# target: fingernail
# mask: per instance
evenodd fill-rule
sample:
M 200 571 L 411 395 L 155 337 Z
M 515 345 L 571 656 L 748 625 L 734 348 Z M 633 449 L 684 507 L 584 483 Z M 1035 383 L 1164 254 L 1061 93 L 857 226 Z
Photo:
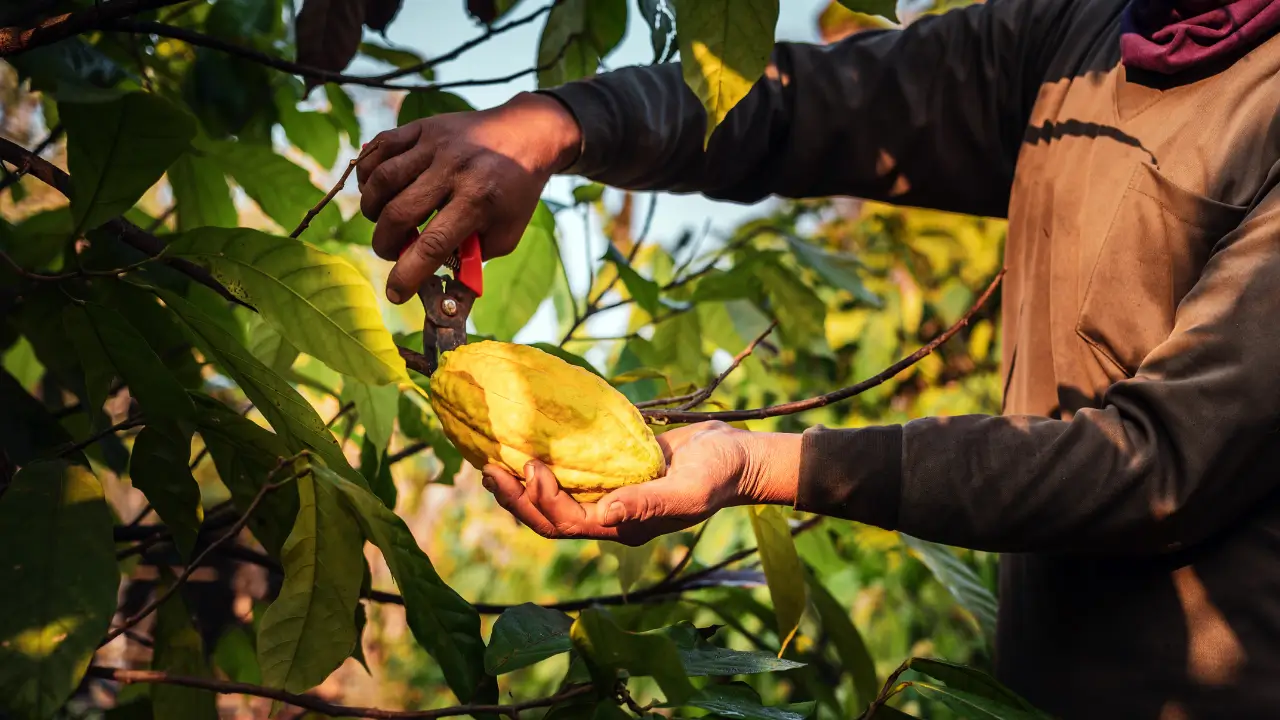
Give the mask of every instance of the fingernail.
M 526 482 L 533 482 L 535 475 L 535 464 L 531 461 L 524 465 L 523 471 Z
M 492 493 L 495 491 L 496 483 L 493 477 L 487 474 L 482 476 L 482 484 L 484 488 L 488 491 Z
M 626 511 L 623 503 L 615 501 L 609 507 L 603 524 L 606 526 L 613 526 L 618 524 L 624 520 Z
M 388 287 L 386 293 L 388 300 L 394 304 L 399 304 L 402 302 L 403 298 L 399 290 Z

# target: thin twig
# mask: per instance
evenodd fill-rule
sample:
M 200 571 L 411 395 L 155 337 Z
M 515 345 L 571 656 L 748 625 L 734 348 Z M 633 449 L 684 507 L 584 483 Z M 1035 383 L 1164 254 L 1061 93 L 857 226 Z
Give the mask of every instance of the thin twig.
M 152 511 L 152 506 L 149 502 L 144 505 L 142 510 L 137 514 L 133 520 L 125 526 L 131 528 L 140 525 L 142 520 Z
M 71 272 L 54 275 L 41 274 L 26 270 L 10 256 L 0 251 L 0 258 L 18 275 L 29 280 L 43 282 L 57 282 L 71 279 L 89 277 L 116 277 L 140 268 L 150 263 L 160 260 L 161 256 L 149 257 L 123 267 L 107 270 L 96 270 L 80 269 Z
M 754 352 L 756 348 L 777 326 L 776 319 L 746 347 L 735 356 L 729 366 L 704 388 L 695 392 L 687 401 L 677 407 L 676 411 L 690 410 L 708 399 L 714 392 L 743 361 Z
M 333 199 L 343 188 L 350 175 L 360 161 L 373 146 L 372 142 L 356 157 L 351 160 L 337 182 L 332 187 L 324 197 L 312 208 L 306 214 L 300 223 L 289 236 L 297 239 L 309 226 L 311 222 Z
M 31 27 L 12 27 L 0 28 L 0 57 L 8 57 L 96 29 L 117 19 L 176 4 L 185 0 L 115 0 L 111 2 L 99 2 L 84 10 L 63 14 L 48 18 Z
M 705 533 L 706 529 L 710 522 L 710 518 L 701 525 L 680 561 L 667 572 L 658 584 L 668 583 L 672 582 L 684 569 L 691 562 L 697 547 Z
M 209 545 L 187 565 L 175 581 L 132 616 L 125 620 L 122 625 L 109 632 L 99 647 L 105 646 L 146 618 L 174 594 L 218 547 L 234 539 L 244 528 L 250 517 L 268 493 L 295 479 L 291 478 L 276 483 L 265 482 L 238 520 L 228 529 L 226 533 Z M 281 463 L 280 467 L 286 466 L 287 460 Z
M 30 164 L 30 174 L 69 198 L 71 193 L 71 180 L 69 175 L 51 163 L 8 139 L 0 138 L 0 159 L 20 167 L 26 163 Z M 164 241 L 120 217 L 107 221 L 103 229 L 115 235 L 120 240 L 146 255 L 154 257 L 162 254 L 166 245 Z M 214 278 L 208 270 L 191 262 L 176 258 L 170 258 L 161 260 L 174 269 L 195 281 L 210 288 L 229 301 L 256 311 L 252 306 L 238 298 Z
M 180 676 L 152 670 L 132 670 L 92 666 L 88 670 L 89 676 L 128 684 L 137 683 L 166 684 L 211 691 L 220 694 L 236 694 L 268 698 L 326 716 L 364 718 L 375 720 L 429 720 L 466 715 L 502 714 L 513 718 L 525 710 L 547 707 L 594 692 L 591 685 L 576 686 L 547 697 L 510 704 L 469 704 L 419 711 L 402 711 L 334 704 L 312 695 L 297 694 L 252 684 L 218 680 L 210 678 Z
M 349 401 L 342 406 L 335 414 L 325 425 L 326 428 L 332 428 L 336 422 L 355 408 L 355 404 L 354 401 Z
M 123 548 L 117 551 L 116 556 L 117 560 L 123 560 L 136 555 L 140 555 L 155 546 L 168 541 L 172 540 L 172 534 L 167 530 L 144 539 L 126 548 Z
M 463 43 L 451 50 L 437 57 L 428 59 L 420 63 L 402 68 L 380 75 L 370 77 L 371 80 L 388 81 L 409 75 L 416 74 L 454 60 L 466 52 L 498 35 L 527 24 L 550 12 L 553 8 L 565 0 L 556 0 L 551 3 L 522 18 L 517 19 L 500 26 L 491 26 L 481 35 Z
M 398 451 L 387 457 L 387 461 L 388 466 L 393 465 L 403 460 L 418 454 L 431 447 L 428 442 L 418 441 Z
M 145 421 L 139 416 L 133 416 L 95 433 L 86 439 L 75 444 L 57 453 L 59 457 L 79 452 L 96 443 L 106 437 L 118 432 L 143 425 Z
M 51 128 L 47 136 L 31 151 L 34 156 L 39 157 L 47 148 L 60 139 L 64 131 L 64 127 L 59 124 Z M 31 169 L 31 164 L 29 161 L 18 166 L 17 170 L 0 180 L 0 192 L 21 180 Z
M 193 45 L 239 57 L 277 70 L 323 83 L 329 82 L 345 85 L 356 85 L 397 91 L 422 91 L 501 84 L 550 68 L 560 61 L 577 35 L 571 36 L 557 56 L 540 65 L 511 73 L 505 76 L 438 83 L 399 85 L 374 77 L 351 75 L 294 62 L 251 48 L 185 28 L 152 21 L 121 19 L 102 24 L 101 29 L 119 32 L 145 34 L 177 40 Z
M 756 409 L 706 412 L 671 411 L 646 409 L 641 412 L 648 422 L 655 424 L 682 423 L 692 423 L 710 420 L 733 421 L 760 419 L 794 414 L 826 406 L 860 394 L 885 382 L 905 370 L 933 352 L 967 325 L 995 292 L 1006 272 L 1002 269 L 961 319 L 926 345 L 872 377 L 850 386 L 819 396 Z

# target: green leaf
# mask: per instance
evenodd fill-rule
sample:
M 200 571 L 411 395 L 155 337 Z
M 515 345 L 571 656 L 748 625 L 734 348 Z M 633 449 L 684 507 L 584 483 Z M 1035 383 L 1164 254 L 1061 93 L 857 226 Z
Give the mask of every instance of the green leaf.
M 330 116 L 338 127 L 347 134 L 349 143 L 354 146 L 358 144 L 361 137 L 361 129 L 355 110 L 354 102 L 341 86 L 331 83 L 325 85 L 325 93 L 330 105 Z
M 603 377 L 599 371 L 590 362 L 578 355 L 568 351 L 556 345 L 544 342 L 530 343 L 531 347 L 532 346 L 557 357 L 571 364 L 585 369 L 598 376 Z
M 1040 713 L 1034 706 L 989 675 L 976 669 L 943 660 L 928 658 L 913 658 L 908 661 L 908 668 L 943 682 L 950 688 L 967 692 L 1015 708 L 1034 713 Z
M 442 466 L 440 475 L 433 481 L 451 485 L 454 478 L 460 470 L 463 460 L 461 454 L 445 435 L 437 422 L 429 422 L 426 415 L 407 394 L 400 395 L 399 418 L 401 432 L 411 439 L 429 444 L 436 459 Z
M 360 460 L 360 472 L 367 482 L 372 492 L 389 508 L 394 510 L 398 500 L 398 489 L 391 474 L 390 465 L 383 457 L 385 448 L 381 450 L 376 447 L 366 434 L 361 443 Z
M 56 100 L 90 103 L 119 99 L 125 89 L 120 87 L 127 74 L 119 64 L 96 47 L 77 37 L 40 47 L 36 47 L 6 59 L 19 72 L 19 78 L 30 78 L 30 90 L 52 94 Z M 46 122 L 51 125 L 54 121 L 46 117 Z
M 8 589 L 0 594 L 0 710 L 22 717 L 46 718 L 54 714 L 77 687 L 116 609 L 116 598 L 120 578 L 115 557 L 111 514 L 97 479 L 86 467 L 58 460 L 27 464 L 13 476 L 0 501 L 0 587 Z
M 690 649 L 680 649 L 680 655 L 686 674 L 692 677 L 703 676 L 728 676 L 785 671 L 805 666 L 804 663 L 779 658 L 772 653 L 760 651 L 740 651 L 707 644 Z
M 323 468 L 315 468 L 317 478 L 335 485 L 359 520 L 366 537 L 380 549 L 404 600 L 408 625 L 415 638 L 438 662 L 449 686 L 461 702 L 471 702 L 484 677 L 484 643 L 480 634 L 480 617 L 474 607 L 443 582 L 407 527 L 404 521 L 369 492 Z
M 777 506 L 752 506 L 748 511 L 759 551 L 761 563 L 773 603 L 782 649 L 786 648 L 797 631 L 806 605 L 805 574 L 794 545 L 786 517 Z
M 332 484 L 318 480 L 312 471 L 297 479 L 300 507 L 297 518 L 282 553 L 285 576 L 279 595 L 263 616 L 258 635 L 257 650 L 264 684 L 291 692 L 304 692 L 319 684 L 349 657 L 357 639 L 354 618 L 360 591 L 363 539 L 359 524 Z
M 854 709 L 860 712 L 877 696 L 880 686 L 873 660 L 860 633 L 850 618 L 848 613 L 812 573 L 807 573 L 810 597 L 819 616 L 823 632 L 835 648 L 839 658 L 841 669 L 851 676 L 857 696 Z
M 377 386 L 368 384 L 352 378 L 346 378 L 343 384 L 341 399 L 341 403 L 353 402 L 361 424 L 364 428 L 365 437 L 376 447 L 379 459 L 384 454 L 392 435 L 399 408 L 398 402 L 399 392 L 395 385 Z
M 597 686 L 603 691 L 611 689 L 618 670 L 625 670 L 632 676 L 650 676 L 655 679 L 670 704 L 682 704 L 696 693 L 684 672 L 676 645 L 670 638 L 651 634 L 641 634 L 624 631 L 608 613 L 601 608 L 594 607 L 582 611 L 570 630 L 570 636 L 574 646 L 587 661 Z
M 206 661 L 202 637 L 193 625 L 186 605 L 180 595 L 163 602 L 157 610 L 153 633 L 154 649 L 152 669 L 172 675 L 203 678 L 211 677 Z M 158 684 L 151 687 L 151 701 L 155 718 L 179 718 L 194 720 L 218 720 L 215 692 L 176 685 Z
M 811 713 L 813 703 L 802 703 L 799 709 L 792 707 L 770 707 L 763 704 L 757 692 L 745 683 L 735 682 L 726 684 L 710 686 L 702 689 L 685 704 L 699 708 L 718 716 L 746 720 L 804 720 Z
M 484 266 L 484 284 L 488 291 L 475 302 L 471 315 L 478 333 L 492 335 L 499 340 L 511 341 L 532 317 L 549 292 L 561 262 L 555 239 L 555 218 L 545 204 L 540 201 L 515 251 L 509 255 L 489 261 Z
M 59 112 L 67 137 L 67 165 L 72 178 L 72 210 L 75 227 L 80 231 L 91 229 L 123 213 L 135 204 L 149 188 L 161 178 L 165 171 L 190 145 L 196 131 L 194 118 L 157 95 L 135 92 L 106 103 L 59 103 Z
M 264 364 L 278 373 L 285 374 L 291 369 L 299 354 L 298 350 L 281 335 L 261 314 L 253 313 L 250 317 L 248 325 L 248 348 L 253 355 Z
M 586 184 L 577 186 L 573 188 L 572 193 L 575 203 L 580 204 L 587 204 L 595 202 L 601 199 L 605 190 L 605 186 L 599 183 L 590 182 Z
M 104 405 L 113 379 L 118 375 L 99 338 L 88 315 L 83 308 L 68 304 L 63 311 L 62 319 L 67 338 L 74 348 L 84 372 L 85 405 L 90 411 L 91 427 L 96 430 L 105 424 L 105 414 L 100 412 Z M 30 349 L 30 343 L 23 338 L 25 344 Z
M 286 231 L 291 231 L 303 219 L 307 212 L 323 199 L 325 193 L 313 185 L 308 171 L 278 154 L 268 145 L 242 141 L 209 141 L 199 144 L 199 149 L 211 160 L 221 167 L 267 215 Z M 308 232 L 323 237 L 330 236 L 343 221 L 337 205 L 330 203 L 312 221 Z
M 812 289 L 786 268 L 772 263 L 761 263 L 756 268 L 756 274 L 767 296 L 772 314 L 779 321 L 778 332 L 786 345 L 794 349 L 812 351 L 826 347 L 825 332 L 826 304 L 816 295 Z
M 189 152 L 178 158 L 168 169 L 167 176 L 174 198 L 176 213 L 177 231 L 182 232 L 205 226 L 234 227 L 238 225 L 238 214 L 225 176 L 219 166 L 209 159 L 197 153 Z
M 290 143 L 311 157 L 324 169 L 332 168 L 336 162 L 340 144 L 339 129 L 327 115 L 319 112 L 298 110 L 292 99 L 287 97 L 283 101 L 278 100 L 280 122 Z
M 797 259 L 815 271 L 832 286 L 849 292 L 859 301 L 875 307 L 879 307 L 883 304 L 879 298 L 867 290 L 861 279 L 856 272 L 857 262 L 855 258 L 837 255 L 803 239 L 788 234 L 786 238 Z
M 136 436 L 130 460 L 130 479 L 134 487 L 141 491 L 170 530 L 182 557 L 189 560 L 192 556 L 203 517 L 200 489 L 189 468 L 191 434 L 170 424 L 149 424 Z
M 963 563 L 949 547 L 915 538 L 904 533 L 898 533 L 901 540 L 965 609 L 973 615 L 989 643 L 994 643 L 996 623 L 997 600 L 973 570 Z
M 509 609 L 502 613 L 495 623 L 490 641 L 484 656 L 484 668 L 486 673 L 496 676 L 529 666 L 573 649 L 569 634 L 574 619 L 559 611 L 547 609 L 531 603 L 526 603 Z
M 68 306 L 64 311 L 63 319 L 72 340 L 83 357 L 105 356 L 123 378 L 145 414 L 153 420 L 191 418 L 195 410 L 185 390 L 142 336 L 121 314 L 98 303 L 87 303 L 82 306 Z M 100 378 L 104 370 L 98 369 L 90 373 Z
M 921 682 L 913 682 L 912 685 L 923 697 L 939 701 L 965 718 L 976 720 L 1042 720 L 1048 716 L 1011 707 L 990 699 L 954 688 Z
M 608 55 L 619 43 L 625 34 L 628 11 L 625 0 L 566 0 L 555 5 L 549 16 L 540 39 L 537 58 L 539 88 L 551 87 L 592 75 L 596 72 L 600 60 Z
M 402 126 L 413 121 L 441 114 L 470 111 L 475 109 L 463 98 L 453 93 L 439 90 L 410 91 L 403 100 L 397 115 L 397 126 Z
M 36 356 L 35 352 L 27 338 L 19 337 L 16 343 L 4 352 L 1 364 L 5 371 L 11 374 L 23 388 L 32 389 L 45 373 L 45 368 Z M 101 397 L 93 399 L 97 396 L 92 394 L 87 406 L 100 408 L 105 401 L 105 387 L 102 387 Z M 96 381 L 86 378 L 86 387 L 91 388 L 101 387 L 101 381 Z M 82 356 L 82 361 L 87 360 Z
M 260 685 L 262 681 L 252 637 L 244 628 L 234 624 L 224 631 L 217 641 L 213 655 L 214 662 L 232 681 Z
M 654 539 L 638 547 L 634 547 L 611 541 L 602 540 L 596 542 L 602 553 L 614 557 L 618 563 L 616 572 L 621 591 L 624 596 L 635 584 L 648 566 L 656 545 Z
M 628 292 L 641 308 L 651 316 L 655 316 L 662 310 L 659 298 L 660 288 L 654 281 L 641 277 L 631 266 L 627 259 L 611 242 L 603 259 L 614 264 L 621 279 Z
M 196 360 L 190 340 L 182 330 L 172 312 L 163 306 L 155 295 L 130 282 L 120 281 L 95 283 L 98 300 L 129 320 L 130 324 L 143 335 L 155 354 L 182 385 L 187 388 L 198 388 L 203 386 L 204 380 L 200 363 Z
M 233 504 L 240 509 L 248 507 L 279 462 L 293 454 L 280 437 L 210 398 L 197 396 L 199 412 L 197 419 L 199 433 L 215 464 L 219 477 L 230 492 Z M 297 489 L 291 483 L 264 496 L 255 512 L 249 516 L 248 527 L 271 557 L 279 559 L 285 541 L 298 513 Z
M 302 242 L 249 229 L 202 228 L 183 235 L 169 246 L 169 255 L 190 260 L 209 268 L 216 278 L 241 299 L 257 308 L 265 320 L 296 348 L 323 361 L 334 370 L 376 385 L 409 380 L 404 362 L 382 320 L 372 288 L 365 276 L 347 261 Z
M 896 12 L 897 0 L 837 0 L 841 5 L 854 12 L 884 17 L 896 23 L 899 22 Z
M 637 343 L 633 345 L 645 365 L 662 370 L 672 383 L 702 383 L 710 373 L 709 361 L 702 348 L 702 332 L 698 314 L 694 312 L 683 312 L 658 324 L 651 341 L 646 344 Z
M 44 405 L 17 382 L 15 378 L 6 371 L 0 371 L 0 406 L 6 410 L 0 414 L 0 449 L 8 458 L 10 462 L 20 467 L 73 443 L 68 431 L 54 419 Z
M 668 3 L 661 0 L 638 0 L 638 9 L 643 20 L 650 29 L 650 40 L 654 55 L 653 64 L 665 62 L 674 54 L 676 43 L 674 3 Z
M 363 484 L 363 479 L 347 462 L 336 440 L 314 409 L 290 384 L 253 357 L 224 330 L 186 301 L 172 293 L 157 289 L 157 293 L 176 314 L 208 357 L 219 364 L 233 379 L 284 442 L 291 454 L 307 450 L 317 453 L 327 465 L 357 484 Z
M 424 59 L 415 52 L 405 49 L 389 47 L 367 42 L 362 42 L 359 47 L 360 54 L 400 69 L 422 66 Z M 434 71 L 430 66 L 417 71 L 420 76 L 429 81 L 434 79 Z
M 754 84 L 762 77 L 772 52 L 779 9 L 778 0 L 701 0 L 676 4 L 676 28 L 683 75 L 686 83 L 699 99 L 707 113 L 705 144 L 733 107 L 746 96 Z

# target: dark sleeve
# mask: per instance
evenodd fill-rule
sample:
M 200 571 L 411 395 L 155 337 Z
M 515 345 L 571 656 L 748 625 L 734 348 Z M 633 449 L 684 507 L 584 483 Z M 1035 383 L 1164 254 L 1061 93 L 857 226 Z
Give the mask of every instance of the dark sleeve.
M 625 189 L 701 193 L 717 199 L 751 203 L 772 194 L 793 198 L 842 195 L 998 217 L 1005 216 L 1017 151 L 1052 48 L 1063 31 L 1071 0 L 994 0 L 921 19 L 902 30 L 865 31 L 830 46 L 778 43 L 765 76 L 729 114 L 704 151 L 705 112 L 695 95 L 685 86 L 678 63 L 623 69 L 547 91 L 562 101 L 577 118 L 585 136 L 580 158 L 567 172 Z
M 1026 416 L 971 416 L 919 419 L 900 426 L 859 429 L 810 429 L 803 440 L 799 509 L 862 521 L 946 544 L 1004 552 L 1049 552 L 1156 553 L 1194 544 L 1227 528 L 1280 486 L 1280 320 L 1280 190 L 1272 189 L 1238 228 L 1221 239 L 1196 285 L 1178 306 L 1173 332 L 1147 356 L 1135 375 L 1108 388 L 1098 409 L 1081 410 L 1068 421 Z

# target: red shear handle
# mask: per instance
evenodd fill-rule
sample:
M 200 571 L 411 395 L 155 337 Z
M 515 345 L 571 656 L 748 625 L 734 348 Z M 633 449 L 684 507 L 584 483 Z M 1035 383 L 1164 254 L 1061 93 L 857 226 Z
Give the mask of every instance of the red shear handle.
M 482 254 L 478 234 L 473 233 L 464 240 L 458 251 L 460 264 L 456 277 L 479 297 L 483 294 Z

